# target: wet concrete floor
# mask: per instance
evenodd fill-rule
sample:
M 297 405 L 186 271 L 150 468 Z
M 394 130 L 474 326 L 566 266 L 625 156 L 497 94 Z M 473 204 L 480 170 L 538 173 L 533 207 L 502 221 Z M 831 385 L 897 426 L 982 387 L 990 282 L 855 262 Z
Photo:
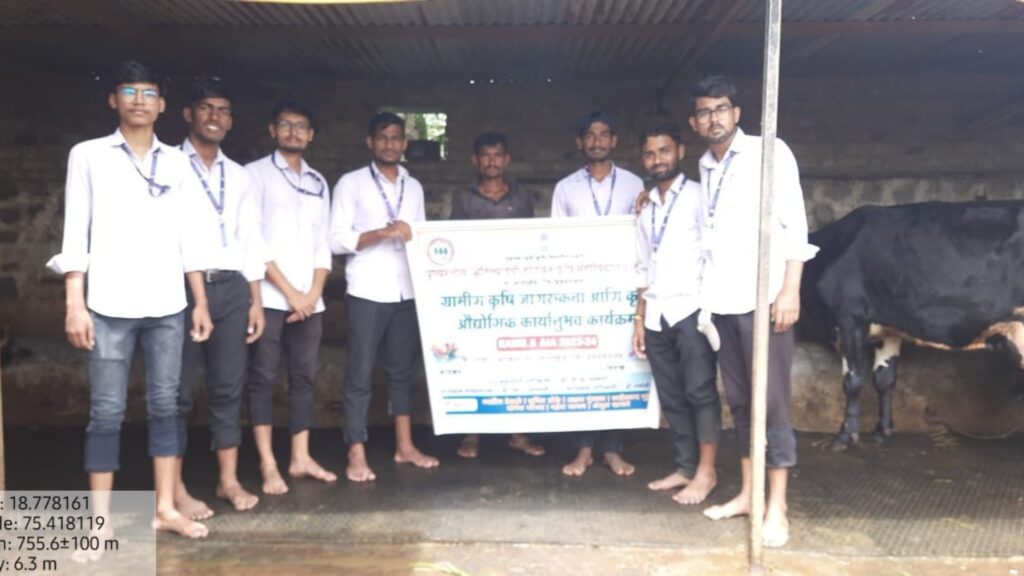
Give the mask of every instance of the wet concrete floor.
M 455 456 L 457 437 L 433 437 L 426 429 L 416 431 L 420 445 L 443 460 L 440 468 L 426 471 L 392 463 L 393 436 L 385 429 L 371 431 L 370 458 L 379 480 L 370 485 L 293 480 L 289 495 L 263 498 L 255 511 L 239 514 L 214 497 L 216 464 L 203 429 L 192 430 L 185 476 L 195 495 L 207 500 L 218 514 L 208 522 L 212 537 L 198 543 L 163 535 L 159 539 L 159 574 L 190 574 L 499 575 L 717 575 L 746 573 L 747 522 L 741 518 L 711 523 L 700 515 L 701 508 L 676 505 L 667 493 L 651 493 L 644 485 L 671 470 L 672 457 L 666 431 L 628 431 L 625 457 L 637 465 L 635 476 L 621 479 L 598 465 L 581 478 L 565 478 L 559 469 L 572 455 L 564 435 L 536 435 L 548 448 L 548 456 L 533 459 L 506 448 L 502 436 L 484 437 L 480 458 L 468 462 Z M 986 442 L 939 433 L 931 435 L 899 435 L 882 447 L 867 441 L 840 455 L 819 448 L 827 435 L 799 434 L 800 462 L 789 485 L 793 539 L 785 549 L 766 553 L 767 570 L 773 574 L 849 574 L 853 575 L 982 574 L 1024 576 L 1024 435 Z M 82 430 L 65 428 L 7 430 L 8 489 L 85 489 L 81 466 Z M 127 428 L 117 489 L 152 488 L 143 428 Z M 735 444 L 729 432 L 724 435 L 719 466 L 719 483 L 709 502 L 723 502 L 739 489 Z M 343 472 L 344 447 L 338 430 L 315 430 L 312 441 L 313 454 L 328 468 Z M 241 480 L 252 489 L 259 487 L 256 457 L 248 437 L 242 449 Z M 278 461 L 287 462 L 287 434 L 276 433 Z

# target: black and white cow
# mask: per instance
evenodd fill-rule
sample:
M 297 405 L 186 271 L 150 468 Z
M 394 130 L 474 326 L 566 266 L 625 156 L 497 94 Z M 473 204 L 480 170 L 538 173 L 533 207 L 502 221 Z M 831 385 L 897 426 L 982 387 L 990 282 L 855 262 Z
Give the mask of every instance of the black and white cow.
M 845 417 L 832 449 L 843 450 L 858 439 L 860 408 L 859 395 L 865 383 L 872 379 L 879 398 L 879 422 L 874 434 L 880 441 L 892 434 L 892 399 L 901 342 L 950 350 L 995 350 L 1014 363 L 1018 371 L 1011 393 L 1016 397 L 1024 396 L 1024 242 L 1024 202 L 927 203 L 887 207 L 865 206 L 810 235 L 810 242 L 820 247 L 820 253 L 806 265 L 802 286 L 803 316 L 799 327 L 802 339 L 831 339 L 843 357 L 846 404 Z

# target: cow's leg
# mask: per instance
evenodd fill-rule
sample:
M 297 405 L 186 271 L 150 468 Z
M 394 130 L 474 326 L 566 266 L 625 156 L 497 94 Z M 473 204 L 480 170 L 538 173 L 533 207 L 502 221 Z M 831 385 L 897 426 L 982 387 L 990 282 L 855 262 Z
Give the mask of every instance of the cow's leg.
M 835 452 L 844 451 L 859 440 L 860 406 L 860 394 L 866 381 L 871 377 L 871 350 L 867 342 L 868 329 L 867 325 L 858 323 L 840 327 L 840 351 L 843 357 L 844 374 L 843 379 L 843 387 L 846 398 L 845 415 L 839 433 L 830 445 L 830 449 Z
M 883 341 L 881 346 L 875 351 L 874 360 L 874 385 L 878 396 L 879 418 L 874 434 L 875 442 L 882 443 L 891 436 L 894 429 L 892 411 L 893 393 L 896 383 L 901 341 L 897 338 L 890 338 L 886 337 Z

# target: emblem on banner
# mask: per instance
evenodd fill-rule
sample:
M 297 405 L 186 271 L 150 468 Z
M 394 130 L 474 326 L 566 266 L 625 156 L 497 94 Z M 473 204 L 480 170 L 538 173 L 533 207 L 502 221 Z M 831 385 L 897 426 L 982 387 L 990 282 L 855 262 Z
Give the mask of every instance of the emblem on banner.
M 443 238 L 436 238 L 429 243 L 427 249 L 428 258 L 434 265 L 443 265 L 451 262 L 454 256 L 454 247 L 451 242 Z

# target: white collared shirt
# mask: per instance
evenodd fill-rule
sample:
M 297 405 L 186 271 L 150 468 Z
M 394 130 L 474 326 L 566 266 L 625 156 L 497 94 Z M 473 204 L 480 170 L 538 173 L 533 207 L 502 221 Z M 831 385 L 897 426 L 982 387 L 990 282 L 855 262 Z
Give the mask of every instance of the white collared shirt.
M 703 265 L 700 242 L 702 201 L 700 185 L 680 174 L 670 188 L 663 203 L 657 186 L 647 193 L 650 200 L 637 218 L 637 269 L 640 286 L 647 289 L 643 295 L 646 303 L 644 326 L 653 331 L 660 331 L 663 316 L 670 327 L 694 313 L 700 305 L 701 278 Z M 656 253 L 654 249 L 655 237 L 663 233 Z
M 330 271 L 332 262 L 327 238 L 330 214 L 330 197 L 327 182 L 320 173 L 310 167 L 303 159 L 301 163 L 301 175 L 295 173 L 276 152 L 245 165 L 252 179 L 250 190 L 259 212 L 265 261 L 274 263 L 292 286 L 304 294 L 311 289 L 317 268 Z M 286 311 L 291 310 L 284 293 L 265 278 L 260 286 L 264 308 Z M 323 312 L 324 305 L 322 297 L 316 301 L 315 312 Z
M 745 314 L 755 309 L 756 294 L 759 229 L 758 217 L 761 170 L 761 137 L 747 135 L 738 128 L 732 144 L 720 163 L 709 149 L 699 161 L 702 179 L 701 185 L 706 207 L 710 208 L 719 189 L 713 219 L 708 209 L 703 212 L 702 240 L 707 252 L 704 286 L 704 304 L 711 312 L 719 314 Z M 808 227 L 798 167 L 791 150 L 782 140 L 776 139 L 774 200 L 769 281 L 769 300 L 774 301 L 784 284 L 786 261 L 807 261 L 815 255 L 817 248 L 807 242 Z
M 265 261 L 260 228 L 260 216 L 249 189 L 251 178 L 247 170 L 229 158 L 219 149 L 211 168 L 207 167 L 189 139 L 185 139 L 180 148 L 189 158 L 193 168 L 192 175 L 203 189 L 206 209 L 197 214 L 190 215 L 190 219 L 203 222 L 211 231 L 213 241 L 206 247 L 212 269 L 239 271 L 250 282 L 262 280 L 265 274 Z M 219 203 L 223 181 L 223 210 L 218 214 L 214 201 Z
M 645 191 L 642 179 L 631 172 L 613 164 L 612 171 L 602 180 L 591 179 L 586 166 L 564 178 L 556 184 L 552 199 L 551 217 L 595 216 L 607 215 L 631 215 L 635 213 L 636 198 Z
M 357 251 L 358 240 L 363 233 L 386 227 L 393 219 L 411 223 L 425 220 L 424 195 L 421 184 L 402 166 L 398 166 L 399 174 L 397 182 L 391 182 L 379 170 L 375 164 L 344 174 L 334 188 L 330 241 L 331 249 L 337 254 L 348 254 L 345 271 L 348 295 L 382 303 L 398 302 L 413 299 L 414 295 L 404 240 L 387 239 Z M 398 210 L 394 219 L 388 210 Z
M 179 312 L 186 307 L 184 272 L 208 268 L 203 251 L 203 231 L 191 225 L 186 216 L 199 208 L 203 194 L 188 165 L 188 159 L 180 150 L 163 144 L 154 135 L 152 147 L 141 159 L 129 148 L 119 128 L 112 135 L 79 143 L 70 151 L 65 196 L 64 234 L 61 253 L 50 259 L 46 266 L 57 273 L 82 272 L 87 274 L 87 307 L 98 314 L 119 318 L 162 317 Z M 167 187 L 164 192 L 146 182 L 149 177 L 156 184 Z

